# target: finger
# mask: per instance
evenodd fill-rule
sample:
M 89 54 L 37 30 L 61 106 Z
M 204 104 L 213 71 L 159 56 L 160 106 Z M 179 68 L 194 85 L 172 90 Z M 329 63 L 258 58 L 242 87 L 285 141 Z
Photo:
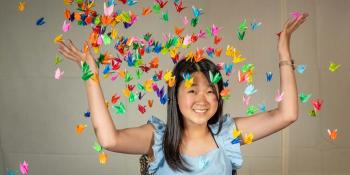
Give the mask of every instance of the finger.
M 77 61 L 75 56 L 70 54 L 70 53 L 67 52 L 59 48 L 58 51 L 58 52 L 67 58 L 73 60 L 73 61 Z
M 71 40 L 70 39 L 68 43 L 71 49 L 77 56 L 82 57 L 85 55 L 75 46 Z
M 83 46 L 83 50 L 85 54 L 92 54 L 90 53 L 91 49 L 91 48 L 88 42 L 86 41 L 85 41 Z
M 92 58 L 91 49 L 91 48 L 88 42 L 86 41 L 85 40 L 83 48 L 84 52 L 84 54 L 87 54 L 85 55 Z
M 58 49 L 66 53 L 70 53 L 72 51 L 68 50 L 70 49 L 68 48 L 64 45 L 60 45 Z
M 60 45 L 59 49 L 63 52 L 67 54 L 65 55 L 70 55 L 72 59 L 77 60 L 79 60 L 80 56 L 64 45 Z
M 291 30 L 292 32 L 296 30 L 301 24 L 305 22 L 306 18 L 306 17 L 303 16 L 297 20 L 296 21 L 291 27 Z
M 288 28 L 294 25 L 300 20 L 305 18 L 309 16 L 309 14 L 307 13 L 303 13 L 303 14 L 299 16 L 296 18 L 294 18 L 290 17 L 288 21 L 289 22 L 287 26 L 287 28 Z
M 307 13 L 303 13 L 303 17 L 306 18 L 310 15 Z
M 70 43 L 66 44 L 62 42 L 60 45 L 60 46 L 63 50 L 71 55 L 72 55 L 77 58 L 74 59 L 78 59 L 83 56 L 82 55 L 79 51 L 75 51 L 71 46 Z
M 71 48 L 74 52 L 80 52 L 69 38 L 69 42 L 68 43 Z
M 288 26 L 288 30 L 292 32 L 293 31 L 298 27 L 296 26 L 299 26 L 301 21 L 305 19 L 308 15 L 306 12 L 305 14 L 303 14 L 300 16 L 294 19 L 290 26 Z
M 62 41 L 63 42 L 59 42 L 59 45 L 69 50 L 71 49 L 67 46 L 67 44 Z
M 296 25 L 298 25 L 296 24 L 300 22 L 299 21 L 307 17 L 308 15 L 308 13 L 304 13 L 299 16 L 295 17 L 294 17 L 291 23 L 290 22 L 290 26 L 287 27 L 291 28 L 295 26 Z
M 61 41 L 57 43 L 60 48 L 66 48 L 67 47 L 63 41 Z
M 300 19 L 299 16 L 298 18 L 294 18 L 288 27 L 288 30 L 290 30 L 297 24 Z
M 68 55 L 71 55 L 77 58 L 75 58 L 75 59 L 79 58 L 79 54 L 78 56 L 68 45 L 63 42 L 60 43 L 60 48 L 65 52 L 70 54 Z
M 75 56 L 76 58 L 77 59 L 78 59 L 83 56 L 82 55 L 77 49 L 74 49 L 75 46 L 73 44 L 71 40 L 68 40 L 70 41 L 66 44 L 65 45 L 67 49 L 68 52 L 70 52 L 70 54 Z
M 293 32 L 294 31 L 298 28 L 299 28 L 299 26 L 305 22 L 305 19 L 303 19 L 299 21 L 295 26 L 295 28 L 293 28 Z
M 287 29 L 289 25 L 290 27 L 290 23 L 291 24 L 293 20 L 290 18 L 288 18 L 288 19 L 283 26 L 283 29 Z
M 304 13 L 302 16 L 298 17 L 299 22 L 300 20 L 304 20 L 310 15 L 308 13 Z

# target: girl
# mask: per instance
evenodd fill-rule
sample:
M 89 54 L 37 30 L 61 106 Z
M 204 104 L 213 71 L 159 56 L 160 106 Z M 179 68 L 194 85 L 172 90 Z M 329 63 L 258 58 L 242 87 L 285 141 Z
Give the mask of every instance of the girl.
M 222 115 L 223 100 L 218 93 L 223 89 L 223 80 L 213 83 L 209 78 L 209 72 L 215 74 L 220 72 L 214 63 L 207 59 L 197 62 L 181 60 L 175 67 L 173 72 L 176 77 L 176 84 L 168 89 L 167 124 L 152 115 L 147 124 L 134 128 L 116 129 L 106 105 L 100 84 L 90 79 L 86 83 L 86 87 L 89 107 L 92 114 L 91 120 L 99 143 L 106 149 L 110 151 L 129 154 L 147 154 L 150 159 L 148 172 L 156 174 L 219 174 L 229 175 L 242 165 L 242 158 L 239 147 L 245 143 L 241 141 L 241 145 L 230 143 L 234 139 L 232 133 L 235 128 L 244 132 L 253 134 L 253 142 L 274 133 L 286 127 L 298 119 L 298 105 L 297 90 L 294 72 L 294 64 L 291 58 L 290 47 L 290 41 L 292 33 L 305 21 L 308 14 L 303 14 L 295 19 L 289 19 L 285 24 L 282 31 L 279 35 L 278 45 L 280 74 L 280 88 L 284 93 L 284 99 L 279 103 L 277 108 L 273 110 L 256 114 L 254 116 L 233 118 L 229 115 Z M 90 69 L 97 75 L 98 69 L 94 59 L 90 54 L 89 50 L 82 52 L 77 49 L 71 41 L 67 43 L 59 43 L 59 52 L 67 58 L 72 60 L 80 65 L 81 61 L 85 61 L 90 65 Z M 183 73 L 189 73 L 194 79 L 191 87 L 186 87 L 183 77 Z M 246 139 L 243 134 L 241 140 Z

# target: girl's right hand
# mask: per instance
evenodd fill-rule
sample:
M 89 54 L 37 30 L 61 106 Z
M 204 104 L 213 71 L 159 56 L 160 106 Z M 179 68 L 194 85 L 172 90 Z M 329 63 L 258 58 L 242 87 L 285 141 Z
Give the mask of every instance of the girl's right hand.
M 70 39 L 69 42 L 65 43 L 63 41 L 58 43 L 59 46 L 58 51 L 61 54 L 67 58 L 75 62 L 81 67 L 81 62 L 82 62 L 86 61 L 89 65 L 92 72 L 97 73 L 98 73 L 98 68 L 94 59 L 90 52 L 90 47 L 89 47 L 87 42 L 84 43 L 84 51 L 79 51 Z

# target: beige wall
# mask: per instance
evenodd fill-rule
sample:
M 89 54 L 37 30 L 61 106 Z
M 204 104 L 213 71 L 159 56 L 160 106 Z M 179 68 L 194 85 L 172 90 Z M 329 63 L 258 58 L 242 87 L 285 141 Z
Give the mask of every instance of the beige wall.
M 226 48 L 227 43 L 240 49 L 249 62 L 255 64 L 255 82 L 258 92 L 252 99 L 253 104 L 266 103 L 268 109 L 276 107 L 273 96 L 279 84 L 276 48 L 276 34 L 289 13 L 296 10 L 310 13 L 309 19 L 294 35 L 292 45 L 293 57 L 298 64 L 306 64 L 307 68 L 304 74 L 297 74 L 298 90 L 314 94 L 312 98 L 322 98 L 326 103 L 317 118 L 309 118 L 307 113 L 312 108 L 311 104 L 300 104 L 300 119 L 289 128 L 255 143 L 242 147 L 244 158 L 243 168 L 239 170 L 239 175 L 269 174 L 311 175 L 350 174 L 350 127 L 349 129 L 350 118 L 346 109 L 348 105 L 350 83 L 349 56 L 350 36 L 349 31 L 350 1 L 346 0 L 222 0 L 215 1 L 201 0 L 199 1 L 186 1 L 185 5 L 189 7 L 183 14 L 191 17 L 190 4 L 195 4 L 204 9 L 205 14 L 201 19 L 200 25 L 204 28 L 213 24 L 224 27 L 222 33 L 224 40 L 219 46 Z M 15 169 L 21 160 L 28 160 L 32 174 L 138 174 L 138 156 L 109 153 L 109 163 L 103 166 L 98 164 L 97 154 L 91 147 L 95 139 L 90 121 L 81 117 L 87 106 L 84 87 L 77 66 L 65 60 L 60 67 L 64 69 L 65 73 L 62 80 L 56 82 L 52 76 L 55 69 L 54 58 L 57 53 L 53 38 L 60 33 L 64 8 L 62 1 L 29 1 L 26 11 L 22 14 L 16 10 L 17 1 L 7 0 L 0 5 L 1 30 L 0 71 L 0 173 L 4 174 L 6 168 Z M 159 20 L 157 15 L 141 19 L 138 24 L 127 31 L 120 30 L 127 35 L 140 35 L 151 30 L 157 38 L 161 38 L 160 32 L 172 32 L 174 23 L 179 24 L 182 20 L 174 15 L 174 10 L 169 10 L 171 25 L 166 25 Z M 126 106 L 130 109 L 125 116 L 112 115 L 118 128 L 132 127 L 144 124 L 149 116 L 156 113 L 160 118 L 165 119 L 166 109 L 156 103 L 145 115 L 140 116 L 135 105 Z M 241 97 L 246 86 L 231 82 L 232 98 L 225 105 L 225 111 L 235 116 L 245 115 L 245 109 L 241 102 Z M 249 22 L 254 19 L 263 23 L 262 28 L 254 32 L 248 31 L 245 41 L 239 42 L 234 35 L 234 30 L 245 17 Z M 88 31 L 74 25 L 65 38 L 71 38 L 80 45 Z M 107 98 L 125 86 L 121 83 L 114 83 L 105 79 L 102 83 Z M 89 126 L 84 134 L 77 136 L 74 132 L 74 124 L 85 123 Z M 328 140 L 326 130 L 329 128 L 338 128 L 339 134 L 337 141 Z M 337 72 L 330 73 L 327 68 L 330 60 L 343 65 Z M 274 75 L 273 81 L 267 85 L 264 78 L 266 71 L 272 71 Z M 41 27 L 35 26 L 35 20 L 42 16 L 46 17 L 47 23 Z M 170 63 L 168 56 L 160 62 L 163 68 Z M 212 40 L 208 40 L 193 47 L 207 46 Z M 141 5 L 151 5 L 151 1 L 143 2 L 137 8 L 139 12 Z

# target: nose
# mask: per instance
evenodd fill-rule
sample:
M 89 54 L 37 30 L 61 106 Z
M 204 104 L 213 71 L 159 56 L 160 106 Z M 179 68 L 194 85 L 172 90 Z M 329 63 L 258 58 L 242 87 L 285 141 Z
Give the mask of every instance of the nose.
M 207 95 L 203 93 L 198 93 L 195 98 L 196 104 L 205 106 L 206 105 L 208 104 Z

